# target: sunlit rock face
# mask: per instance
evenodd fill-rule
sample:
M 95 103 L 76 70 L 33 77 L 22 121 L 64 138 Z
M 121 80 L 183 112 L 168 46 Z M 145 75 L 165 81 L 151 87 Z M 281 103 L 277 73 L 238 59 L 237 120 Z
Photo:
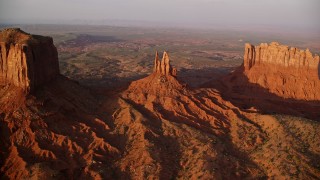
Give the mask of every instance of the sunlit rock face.
M 159 59 L 158 52 L 156 52 L 154 66 L 154 73 L 159 73 L 157 74 L 176 76 L 177 74 L 177 70 L 170 65 L 170 59 L 168 53 L 166 52 L 163 53 L 163 56 L 161 62 Z
M 304 51 L 293 47 L 289 48 L 288 46 L 282 45 L 276 42 L 273 42 L 269 44 L 263 43 L 258 46 L 254 46 L 247 43 L 245 47 L 243 69 L 244 69 L 244 73 L 250 82 L 259 85 L 273 93 L 285 98 L 291 98 L 303 100 L 320 100 L 319 57 L 318 55 L 313 55 L 308 49 Z
M 53 41 L 51 37 L 47 37 L 35 35 L 28 34 L 17 28 L 0 30 L 0 84 L 12 84 L 23 89 L 26 92 L 33 92 L 36 88 L 53 79 L 59 74 L 59 66 L 57 48 L 53 45 Z

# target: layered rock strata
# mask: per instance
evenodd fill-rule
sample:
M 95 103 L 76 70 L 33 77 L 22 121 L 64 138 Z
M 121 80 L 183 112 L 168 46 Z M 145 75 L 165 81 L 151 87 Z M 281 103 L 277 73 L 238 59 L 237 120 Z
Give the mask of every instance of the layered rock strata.
M 164 52 L 163 55 L 162 59 L 160 62 L 158 53 L 157 51 L 155 55 L 154 68 L 154 73 L 158 73 L 159 74 L 169 76 L 167 75 L 176 76 L 177 74 L 177 70 L 170 65 L 170 60 L 169 56 L 167 52 Z
M 53 40 L 51 37 L 47 37 L 35 35 L 28 34 L 17 28 L 12 29 L 5 29 L 0 32 L 0 84 L 12 84 L 23 89 L 26 92 L 33 92 L 36 88 L 53 79 L 59 74 L 59 66 L 57 49 L 53 44 Z
M 290 48 L 285 45 L 281 45 L 277 42 L 273 42 L 268 45 L 267 43 L 262 43 L 258 46 L 254 46 L 250 44 L 245 44 L 244 65 L 245 69 L 249 69 L 256 65 L 265 64 L 274 64 L 278 66 L 283 66 L 283 67 L 300 69 L 313 70 L 318 70 L 319 66 L 319 56 L 315 55 L 313 56 L 309 49 L 305 50 L 300 50 L 296 48 L 292 47 Z
M 313 55 L 308 49 L 304 51 L 293 47 L 289 48 L 290 47 L 274 42 L 269 44 L 263 43 L 258 46 L 254 46 L 250 44 L 245 44 L 244 61 L 243 65 L 244 67 L 244 74 L 250 83 L 257 84 L 272 93 L 285 98 L 290 98 L 302 100 L 320 100 L 320 82 L 319 78 L 320 74 L 319 67 L 319 55 Z

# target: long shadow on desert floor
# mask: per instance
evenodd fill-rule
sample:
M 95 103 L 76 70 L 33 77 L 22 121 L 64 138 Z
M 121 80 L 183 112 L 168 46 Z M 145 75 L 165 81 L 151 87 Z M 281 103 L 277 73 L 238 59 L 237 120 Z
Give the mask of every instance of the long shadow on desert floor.
M 244 111 L 250 112 L 252 108 L 262 113 L 271 114 L 283 114 L 290 115 L 307 118 L 315 120 L 320 121 L 320 101 L 315 100 L 311 101 L 307 101 L 294 99 L 290 98 L 284 98 L 270 92 L 266 89 L 257 84 L 250 83 L 247 77 L 241 73 L 237 73 L 237 75 L 231 76 L 227 79 L 223 79 L 218 81 L 213 81 L 203 84 L 202 87 L 207 88 L 214 88 L 220 91 L 224 99 L 229 101 Z

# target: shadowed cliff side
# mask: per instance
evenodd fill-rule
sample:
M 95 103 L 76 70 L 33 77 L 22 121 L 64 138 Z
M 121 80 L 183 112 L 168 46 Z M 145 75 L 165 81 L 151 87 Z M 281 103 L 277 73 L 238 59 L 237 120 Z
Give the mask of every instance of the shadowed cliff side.
M 258 111 L 261 113 L 267 113 L 272 114 L 276 113 L 292 115 L 302 117 L 310 118 L 314 120 L 320 120 L 320 82 L 318 74 L 319 70 L 319 56 L 310 54 L 309 50 L 303 51 L 274 43 L 268 45 L 263 43 L 259 46 L 253 46 L 249 44 L 245 44 L 244 61 L 243 65 L 227 76 L 216 82 L 205 83 L 202 87 L 214 87 L 219 89 L 225 99 L 230 101 L 238 107 L 245 111 Z
M 260 85 L 256 83 L 252 83 L 240 68 L 234 72 L 221 80 L 213 86 L 218 89 L 222 92 L 222 97 L 227 100 L 231 102 L 235 105 L 240 108 L 244 111 L 251 112 L 256 112 L 270 114 L 285 114 L 300 117 L 311 118 L 309 119 L 320 121 L 320 100 L 301 100 L 293 98 L 287 98 L 276 94 L 271 92 L 267 89 Z M 213 87 L 211 82 L 202 86 L 206 87 Z
M 53 79 L 59 75 L 59 66 L 57 48 L 53 45 L 53 41 L 51 37 L 46 37 L 28 34 L 17 28 L 15 29 L 5 29 L 0 32 L 0 84 L 2 85 L 11 83 L 12 84 L 23 89 L 26 92 L 32 92 L 38 87 Z
M 317 54 L 313 57 L 308 50 L 306 52 L 297 50 L 296 48 L 289 48 L 300 54 L 307 54 L 306 56 L 302 55 L 299 59 L 294 55 L 293 51 L 290 52 L 287 46 L 282 46 L 277 43 L 271 43 L 270 45 L 264 44 L 255 47 L 249 44 L 245 44 L 244 61 L 243 65 L 238 68 L 233 72 L 219 80 L 204 83 L 201 87 L 210 88 L 217 88 L 221 93 L 224 98 L 243 110 L 249 112 L 255 112 L 271 114 L 285 114 L 308 118 L 320 121 L 320 102 L 319 98 L 320 86 L 320 81 L 318 77 L 319 66 Z
M 108 172 L 118 172 L 112 166 L 115 158 L 119 156 L 119 140 L 123 138 L 118 134 L 116 139 L 110 133 L 110 128 L 104 117 L 108 115 L 96 113 L 99 103 L 89 90 L 81 86 L 77 83 L 59 74 L 59 69 L 56 49 L 52 42 L 52 38 L 28 34 L 18 29 L 4 29 L 0 35 L 1 44 L 0 73 L 0 146 L 0 179 L 90 179 L 103 177 L 109 179 L 113 178 L 113 174 Z

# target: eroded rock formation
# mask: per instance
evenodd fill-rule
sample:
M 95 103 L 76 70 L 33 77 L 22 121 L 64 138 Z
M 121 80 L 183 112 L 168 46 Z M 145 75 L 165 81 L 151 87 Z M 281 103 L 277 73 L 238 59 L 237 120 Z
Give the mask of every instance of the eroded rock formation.
M 185 90 L 186 84 L 182 83 L 176 78 L 177 74 L 177 69 L 171 66 L 170 64 L 170 60 L 169 56 L 167 52 L 164 52 L 163 55 L 162 60 L 159 60 L 159 56 L 158 52 L 156 52 L 154 62 L 154 66 L 153 73 L 146 77 L 142 79 L 135 81 L 132 82 L 128 88 L 127 91 L 128 92 L 127 95 L 132 95 L 136 94 L 145 93 L 163 97 L 170 96 L 174 96 L 178 94 L 182 94 L 180 92 Z M 128 97 L 131 98 L 135 98 L 133 97 Z
M 319 56 L 315 55 L 313 56 L 309 49 L 305 50 L 300 50 L 296 48 L 292 47 L 290 48 L 285 45 L 281 45 L 277 42 L 273 42 L 268 45 L 267 43 L 262 43 L 258 46 L 254 46 L 250 44 L 245 44 L 244 66 L 247 70 L 256 65 L 263 64 L 275 64 L 278 66 L 288 67 L 292 69 L 292 68 L 309 70 L 318 70 L 319 66 Z
M 304 51 L 293 47 L 289 48 L 288 46 L 282 45 L 276 42 L 273 42 L 269 44 L 263 43 L 258 46 L 254 46 L 250 44 L 245 44 L 244 61 L 244 75 L 248 78 L 249 82 L 257 84 L 268 90 L 268 91 L 281 97 L 305 100 L 320 100 L 319 59 L 319 55 L 313 55 L 308 49 Z
M 17 28 L 12 29 L 5 29 L 0 32 L 0 84 L 12 84 L 23 89 L 27 92 L 32 91 L 43 84 L 55 78 L 59 73 L 59 69 L 58 56 L 56 48 L 53 44 L 53 39 L 50 37 L 46 37 L 28 34 Z
M 170 59 L 168 53 L 164 51 L 163 56 L 161 61 L 160 62 L 158 52 L 156 52 L 154 66 L 154 72 L 157 73 L 164 75 L 168 75 L 175 76 L 177 75 L 177 70 L 170 65 Z

